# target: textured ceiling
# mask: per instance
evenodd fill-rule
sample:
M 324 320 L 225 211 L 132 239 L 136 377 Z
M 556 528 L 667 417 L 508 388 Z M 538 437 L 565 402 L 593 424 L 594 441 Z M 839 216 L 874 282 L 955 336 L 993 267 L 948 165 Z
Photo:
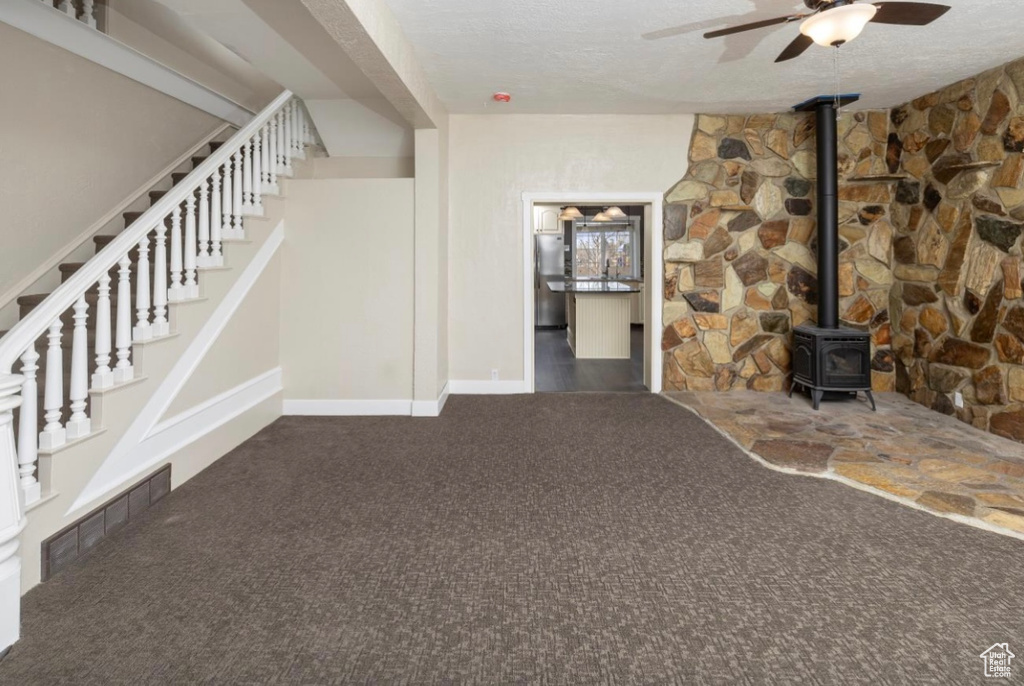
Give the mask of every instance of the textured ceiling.
M 439 95 L 453 113 L 640 113 L 781 111 L 810 97 L 833 91 L 833 50 L 812 46 L 802 57 L 777 65 L 773 60 L 799 32 L 797 23 L 711 40 L 702 39 L 702 32 L 806 9 L 799 0 L 463 0 L 387 0 Z M 1024 55 L 1021 0 L 940 0 L 954 9 L 928 27 L 904 27 L 870 24 L 859 38 L 840 49 L 841 91 L 864 93 L 859 107 L 885 107 L 898 104 L 947 84 Z M 508 90 L 515 97 L 510 105 L 497 105 L 489 97 L 496 90 Z M 671 35 L 652 41 L 641 37 L 654 31 Z M 680 31 L 663 31 L 682 25 Z

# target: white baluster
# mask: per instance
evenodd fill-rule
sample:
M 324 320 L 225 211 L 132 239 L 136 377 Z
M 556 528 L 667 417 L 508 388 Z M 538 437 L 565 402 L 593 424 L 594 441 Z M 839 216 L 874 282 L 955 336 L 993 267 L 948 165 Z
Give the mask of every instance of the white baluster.
M 186 199 L 185 234 L 183 249 L 183 256 L 185 276 L 184 291 L 185 298 L 190 299 L 199 297 L 196 270 L 196 232 L 195 199 L 194 194 L 190 193 Z
M 269 159 L 271 142 L 270 141 L 270 128 L 269 124 L 265 124 L 262 128 L 259 137 L 261 142 L 260 149 L 260 183 L 261 193 L 271 193 L 270 180 L 270 170 Z
M 83 11 L 80 20 L 93 28 L 97 28 L 97 23 L 94 10 L 94 0 L 83 0 Z
M 301 143 L 299 136 L 300 127 L 298 101 L 294 98 L 289 104 L 292 120 L 292 135 L 293 157 L 299 157 L 301 150 Z
M 39 437 L 39 447 L 44 450 L 49 450 L 63 445 L 66 441 L 66 432 L 61 423 L 63 400 L 63 355 L 61 347 L 61 333 L 62 323 L 59 317 L 49 326 L 46 360 L 44 399 L 44 416 L 46 423 Z
M 283 160 L 285 167 L 285 175 L 290 177 L 293 173 L 292 158 L 294 154 L 294 149 L 292 137 L 293 132 L 292 127 L 292 112 L 290 106 L 286 105 L 283 109 L 284 118 L 285 140 L 285 144 L 283 150 Z
M 21 357 L 22 366 L 20 371 L 24 378 L 21 394 L 22 402 L 19 420 L 18 453 L 18 464 L 19 480 L 26 506 L 40 499 L 40 485 L 35 475 L 38 458 L 38 443 L 37 408 L 38 392 L 37 385 L 38 355 L 34 344 Z
M 262 138 L 261 131 L 257 131 L 253 139 L 254 152 L 253 157 L 252 187 L 253 197 L 252 203 L 254 213 L 262 215 L 263 211 L 262 195 L 263 191 Z
M 222 238 L 233 238 L 232 201 L 232 163 L 229 156 L 225 163 L 224 167 L 222 197 L 222 219 L 221 230 Z
M 294 131 L 293 138 L 295 149 L 295 157 L 303 160 L 305 156 L 302 134 L 302 124 L 301 120 L 302 114 L 302 110 L 297 100 L 293 100 L 294 118 Z
M 244 233 L 242 217 L 243 210 L 242 169 L 242 152 L 240 150 L 235 152 L 233 161 L 232 202 L 232 238 L 244 239 Z
M 153 311 L 154 315 L 152 329 L 153 336 L 165 336 L 169 334 L 169 323 L 167 317 L 167 302 L 168 298 L 167 277 L 168 269 L 166 251 L 166 220 L 162 220 L 156 227 L 154 255 L 153 290 Z
M 274 194 L 279 194 L 278 179 L 278 156 L 279 136 L 276 115 L 270 120 L 269 128 L 268 163 L 266 169 L 268 180 L 268 192 Z
M 21 626 L 21 576 L 20 535 L 27 523 L 24 504 L 18 494 L 19 487 L 18 460 L 15 443 L 13 419 L 13 410 L 23 403 L 19 393 L 23 380 L 19 374 L 0 374 L 0 491 L 3 495 L 3 505 L 0 509 L 0 648 L 4 651 L 19 639 Z M 26 402 L 33 403 L 37 400 L 33 398 Z M 30 549 L 28 555 L 34 555 Z
M 218 267 L 223 265 L 221 225 L 221 206 L 220 169 L 216 169 L 212 177 L 212 185 L 211 202 L 210 251 L 209 266 Z
M 308 114 L 303 109 L 303 125 L 304 135 L 303 139 L 307 145 L 313 145 L 315 142 Z
M 242 201 L 242 214 L 252 214 L 253 210 L 252 200 L 253 196 L 252 181 L 252 170 L 253 166 L 251 158 L 252 152 L 252 147 L 250 141 L 246 141 L 243 145 L 242 149 L 243 171 L 243 180 L 242 184 L 243 188 Z
M 69 16 L 73 18 L 76 16 L 76 10 L 74 6 L 73 0 L 61 0 L 57 8 L 59 10 L 64 12 Z
M 92 377 L 92 387 L 97 390 L 112 387 L 114 382 L 113 372 L 109 365 L 111 360 L 111 326 L 110 283 L 111 279 L 108 273 L 103 273 L 98 282 L 98 291 L 95 346 L 96 360 L 96 369 Z
M 286 135 L 283 110 L 279 110 L 275 113 L 274 118 L 277 134 L 277 142 L 275 151 L 276 155 L 276 171 L 279 176 L 286 174 L 285 156 L 284 151 L 286 148 Z
M 210 254 L 209 250 L 210 236 L 210 217 L 209 194 L 209 184 L 208 180 L 203 180 L 200 185 L 200 195 L 198 209 L 198 237 L 197 256 L 196 261 L 197 267 L 206 267 L 210 266 Z
M 84 293 L 74 305 L 70 389 L 69 394 L 71 415 L 66 426 L 66 438 L 72 440 L 91 434 L 91 421 L 85 412 L 88 395 L 88 360 L 87 303 Z
M 136 302 L 137 322 L 133 332 L 134 341 L 144 341 L 152 338 L 153 333 L 150 321 L 150 278 L 149 255 L 149 238 L 146 234 L 138 243 L 138 260 L 136 264 L 137 279 L 136 288 Z
M 130 359 L 131 349 L 131 334 L 130 271 L 131 264 L 130 257 L 126 254 L 119 262 L 119 275 L 117 295 L 116 329 L 115 342 L 117 361 L 114 371 L 114 383 L 123 383 L 133 378 L 134 372 Z
M 3 504 L 0 508 L 0 649 L 5 650 L 19 639 L 21 620 L 21 559 L 19 555 L 20 535 L 27 523 L 24 507 L 17 493 L 19 488 L 18 461 L 15 444 L 13 420 L 13 410 L 23 403 L 19 393 L 23 380 L 19 374 L 0 374 L 0 493 L 4 493 Z M 36 398 L 27 401 L 34 404 Z
M 182 283 L 182 244 L 181 211 L 180 206 L 172 210 L 171 247 L 170 264 L 171 284 L 168 290 L 168 300 L 172 302 L 184 300 L 184 291 Z

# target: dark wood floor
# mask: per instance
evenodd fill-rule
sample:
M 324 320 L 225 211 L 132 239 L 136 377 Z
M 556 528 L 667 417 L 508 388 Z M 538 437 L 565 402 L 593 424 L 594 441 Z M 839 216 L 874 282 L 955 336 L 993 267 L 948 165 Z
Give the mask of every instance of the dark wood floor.
M 565 330 L 535 329 L 535 387 L 537 392 L 643 392 L 647 390 L 643 382 L 643 345 L 644 331 L 642 326 L 634 326 L 631 331 L 631 360 L 579 360 L 575 358 L 567 342 Z

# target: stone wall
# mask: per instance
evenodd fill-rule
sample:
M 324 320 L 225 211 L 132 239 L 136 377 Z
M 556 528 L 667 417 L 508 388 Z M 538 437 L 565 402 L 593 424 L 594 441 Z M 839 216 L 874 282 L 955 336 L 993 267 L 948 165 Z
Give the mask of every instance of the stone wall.
M 839 122 L 840 208 L 840 313 L 844 325 L 872 332 L 873 388 L 899 391 L 924 405 L 1003 436 L 1024 442 L 1024 296 L 1022 245 L 1024 223 L 1024 60 L 1019 60 L 887 111 L 844 113 Z M 788 387 L 790 328 L 816 317 L 814 115 L 698 116 L 686 176 L 666 194 L 665 233 L 664 387 L 670 390 L 782 390 Z M 956 393 L 962 394 L 964 408 L 954 406 Z
M 665 229 L 664 387 L 668 390 L 728 390 L 736 387 L 775 392 L 789 387 L 791 328 L 817 316 L 814 114 L 755 115 L 747 116 L 698 116 L 686 176 L 666 194 Z M 888 215 L 896 183 L 886 178 L 890 120 L 888 112 L 845 113 L 839 121 L 840 209 L 840 312 L 844 325 L 872 332 L 874 389 L 891 391 L 896 386 L 888 310 L 892 275 L 892 229 Z
M 920 403 L 1001 435 L 1024 441 L 1024 305 L 1021 281 L 1021 235 L 1024 228 L 1024 103 L 1024 63 L 1024 59 L 950 86 L 892 110 L 888 156 L 889 170 L 908 176 L 897 187 L 891 208 L 895 264 L 891 309 L 897 358 L 897 389 Z M 955 392 L 962 393 L 965 408 L 954 407 Z

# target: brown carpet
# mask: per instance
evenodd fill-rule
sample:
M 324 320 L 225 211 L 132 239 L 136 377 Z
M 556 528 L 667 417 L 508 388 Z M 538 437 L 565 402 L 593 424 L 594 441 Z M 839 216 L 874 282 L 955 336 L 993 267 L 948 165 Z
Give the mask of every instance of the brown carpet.
M 442 418 L 284 418 L 156 505 L 141 522 L 103 542 L 86 560 L 26 596 L 22 640 L 0 666 L 0 683 L 140 684 L 193 683 L 362 684 L 971 683 L 984 681 L 979 653 L 997 641 L 1024 651 L 1024 544 L 903 507 L 833 482 L 775 473 L 756 464 L 689 412 L 653 396 L 597 394 L 505 397 L 452 397 Z

